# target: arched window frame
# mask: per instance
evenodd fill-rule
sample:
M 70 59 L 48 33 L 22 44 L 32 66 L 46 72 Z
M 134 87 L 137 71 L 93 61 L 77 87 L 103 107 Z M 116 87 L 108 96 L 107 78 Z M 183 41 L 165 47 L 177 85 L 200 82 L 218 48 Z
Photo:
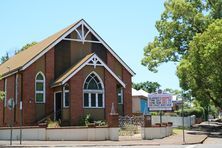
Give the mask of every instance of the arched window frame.
M 69 91 L 70 87 L 69 89 L 69 85 L 67 82 L 63 87 L 63 107 L 65 108 L 69 108 L 69 105 L 66 105 L 66 100 L 65 102 L 66 98 L 66 94 L 67 92 L 69 96 L 70 96 Z M 68 86 L 68 90 L 67 91 L 66 86 Z M 69 104 L 70 104 L 70 100 L 69 100 Z M 69 97 L 67 98 L 70 99 L 70 97 Z
M 38 103 L 45 103 L 45 76 L 43 72 L 39 72 L 36 74 L 35 81 L 35 102 Z M 37 101 L 36 94 L 39 94 L 37 93 L 43 94 L 43 101 Z M 37 83 L 43 83 L 43 91 L 41 91 L 37 90 Z M 42 75 L 43 79 L 44 80 L 38 80 L 37 78 L 39 74 Z
M 104 97 L 105 99 L 104 95 L 105 97 L 104 85 L 102 80 L 98 74 L 94 71 L 92 72 L 86 77 L 84 82 L 83 85 L 83 108 L 101 108 L 105 108 L 105 101 Z M 98 90 L 90 89 L 86 89 L 84 88 L 86 81 L 90 75 L 91 75 L 93 74 L 97 77 L 100 82 L 102 89 Z M 91 94 L 96 94 L 96 106 L 94 107 L 92 107 L 91 102 Z M 85 106 L 84 103 L 84 94 L 87 93 L 88 93 L 89 97 L 89 106 Z M 98 94 L 102 94 L 102 106 L 100 107 L 98 105 Z

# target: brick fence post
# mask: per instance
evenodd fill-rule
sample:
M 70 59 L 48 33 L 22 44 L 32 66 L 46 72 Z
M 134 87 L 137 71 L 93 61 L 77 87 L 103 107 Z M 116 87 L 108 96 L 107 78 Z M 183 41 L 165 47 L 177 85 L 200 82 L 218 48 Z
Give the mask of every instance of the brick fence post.
M 119 140 L 119 114 L 115 112 L 114 103 L 112 103 L 112 106 L 111 111 L 108 117 L 109 134 L 109 139 L 115 141 Z
M 115 112 L 115 110 L 114 103 L 112 103 L 111 112 L 109 113 L 108 120 L 108 126 L 111 127 L 119 127 L 119 114 Z
M 144 115 L 144 127 L 151 127 L 152 125 L 152 119 L 151 115 Z

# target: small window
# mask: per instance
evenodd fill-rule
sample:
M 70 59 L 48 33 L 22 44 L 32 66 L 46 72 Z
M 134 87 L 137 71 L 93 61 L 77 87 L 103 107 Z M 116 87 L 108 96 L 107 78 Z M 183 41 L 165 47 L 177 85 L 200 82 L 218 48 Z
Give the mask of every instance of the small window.
M 96 107 L 96 94 L 92 93 L 91 96 L 91 107 Z
M 35 83 L 35 102 L 38 103 L 45 103 L 45 78 L 43 73 L 42 72 L 38 72 L 40 73 L 37 73 Z
M 123 104 L 123 89 L 122 88 L 118 88 L 117 92 L 118 104 Z
M 103 94 L 98 94 L 98 107 L 103 107 Z
M 89 107 L 89 94 L 88 93 L 84 93 L 84 105 L 85 107 Z
M 63 88 L 63 107 L 65 108 L 69 107 L 69 99 L 70 101 L 69 96 L 69 86 L 67 83 Z

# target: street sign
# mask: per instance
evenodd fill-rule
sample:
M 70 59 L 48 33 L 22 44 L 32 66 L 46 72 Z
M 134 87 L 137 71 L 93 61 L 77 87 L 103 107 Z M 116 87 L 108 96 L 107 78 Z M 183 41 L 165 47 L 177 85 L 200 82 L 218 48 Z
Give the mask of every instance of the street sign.
M 149 94 L 148 97 L 148 107 L 150 111 L 161 111 L 172 110 L 173 105 L 172 100 L 172 96 L 171 94 L 163 93 L 156 93 L 152 94 Z
M 15 104 L 14 100 L 15 99 L 11 98 L 7 101 L 7 107 L 11 110 L 14 108 Z

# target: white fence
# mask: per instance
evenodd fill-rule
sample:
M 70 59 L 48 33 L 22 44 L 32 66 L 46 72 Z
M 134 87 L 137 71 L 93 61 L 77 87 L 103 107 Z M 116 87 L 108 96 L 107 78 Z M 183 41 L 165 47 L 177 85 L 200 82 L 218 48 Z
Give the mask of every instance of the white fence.
M 173 127 L 177 127 L 182 126 L 183 122 L 182 121 L 182 117 L 178 116 L 162 116 L 162 122 L 171 122 L 173 123 Z M 184 117 L 184 126 L 186 127 L 190 127 L 190 126 L 195 124 L 195 115 L 192 116 Z M 160 123 L 160 116 L 152 116 L 152 124 L 154 125 L 156 123 Z
M 25 140 L 80 140 L 85 141 L 108 140 L 114 140 L 114 141 L 119 139 L 118 132 L 119 128 L 110 128 L 106 127 L 98 128 L 45 128 L 32 127 L 28 128 L 22 129 L 22 139 Z M 0 140 L 9 140 L 10 138 L 10 129 L 8 128 L 1 128 L 0 131 Z M 13 131 L 13 140 L 19 140 L 20 138 L 20 129 L 18 128 L 14 128 Z

